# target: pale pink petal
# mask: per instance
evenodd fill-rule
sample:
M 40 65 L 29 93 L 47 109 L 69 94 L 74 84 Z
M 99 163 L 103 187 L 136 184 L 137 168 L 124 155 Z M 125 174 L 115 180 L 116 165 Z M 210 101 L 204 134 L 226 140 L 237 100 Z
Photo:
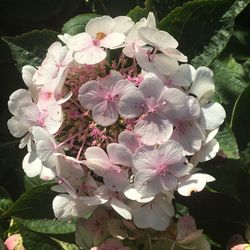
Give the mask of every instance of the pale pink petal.
M 121 33 L 111 33 L 101 40 L 100 41 L 100 46 L 106 48 L 112 49 L 120 45 L 124 42 L 125 39 L 125 35 Z
M 171 165 L 177 163 L 182 162 L 183 158 L 183 147 L 177 142 L 173 140 L 168 140 L 168 141 L 159 146 L 158 151 L 159 149 L 159 156 L 161 160 L 162 163 L 166 163 L 167 165 Z
M 155 147 L 154 146 L 150 146 L 144 145 L 136 149 L 135 153 L 133 155 L 133 164 L 136 169 L 142 171 L 146 169 L 147 170 L 155 170 L 155 165 L 162 163 L 160 161 L 159 154 Z
M 128 119 L 132 119 L 137 117 L 141 115 L 145 112 L 147 111 L 147 106 L 143 96 L 141 92 L 136 88 L 132 89 L 129 89 L 121 98 L 119 102 L 119 113 L 124 117 Z
M 128 130 L 126 130 L 119 134 L 118 139 L 119 144 L 121 144 L 128 148 L 133 154 L 138 147 L 140 146 L 141 142 L 139 136 L 133 132 Z
M 184 149 L 185 155 L 191 155 L 200 150 L 202 143 L 202 142 L 205 138 L 205 133 L 203 129 L 200 126 L 198 122 L 194 120 L 195 121 L 189 121 L 181 122 L 177 124 L 175 124 L 175 129 L 171 137 L 172 139 L 177 141 L 182 145 Z
M 104 93 L 102 88 L 98 81 L 93 80 L 91 81 L 86 82 L 88 83 L 83 84 L 79 90 L 79 93 L 78 98 L 82 107 L 83 107 L 88 110 L 92 110 L 94 106 L 103 101 L 104 99 Z
M 74 59 L 75 59 L 77 63 L 81 64 L 85 64 L 90 65 L 96 64 L 104 60 L 105 59 L 107 54 L 106 53 L 102 48 L 95 46 L 91 46 L 81 51 L 75 52 L 74 55 Z
M 161 188 L 163 192 L 163 190 L 166 191 L 171 191 L 176 189 L 178 182 L 176 177 L 175 176 L 168 174 L 166 174 L 160 177 Z
M 87 33 L 80 33 L 76 35 L 71 37 L 67 43 L 67 47 L 68 46 L 70 50 L 75 51 L 82 51 L 84 49 L 91 47 L 93 43 L 91 38 L 89 34 Z
M 94 106 L 94 107 L 92 110 L 92 117 L 94 121 L 98 124 L 102 126 L 108 126 L 113 124 L 117 121 L 118 117 L 118 111 L 117 106 L 115 103 L 107 102 L 109 101 L 104 101 L 100 103 Z
M 116 166 L 112 166 L 114 167 L 105 172 L 103 176 L 103 180 L 108 189 L 115 192 L 117 191 L 119 192 L 121 191 L 129 184 L 128 179 L 128 172 Z
M 132 167 L 132 154 L 130 150 L 126 147 L 123 145 L 116 143 L 109 143 L 107 147 L 107 151 L 110 161 L 114 164 L 122 165 L 130 167 L 131 165 Z
M 134 184 L 137 191 L 141 194 L 143 198 L 146 197 L 150 197 L 154 196 L 158 194 L 162 191 L 162 185 L 160 180 L 161 176 L 157 174 L 155 170 L 146 169 L 144 170 L 138 171 L 135 175 L 134 180 Z
M 172 134 L 173 128 L 172 124 L 166 119 L 162 119 L 162 117 L 156 113 L 148 113 L 147 116 L 140 120 L 139 120 L 135 126 L 134 131 L 141 136 L 141 139 L 143 143 L 149 145 L 153 145 L 157 143 L 160 144 L 168 140 Z
M 110 202 L 110 204 L 115 211 L 119 214 L 125 219 L 127 220 L 131 220 L 132 218 L 131 209 L 126 205 L 117 199 L 113 197 Z
M 163 83 L 156 75 L 152 74 L 146 74 L 142 83 L 140 84 L 138 89 L 139 89 L 146 99 L 147 97 L 148 99 L 154 97 L 152 98 L 158 99 L 162 93 L 164 90 L 165 92 L 165 87 Z
M 133 210 L 133 220 L 136 226 L 140 228 L 152 228 L 156 230 L 161 231 L 165 230 L 169 224 L 170 223 L 171 217 L 166 214 L 158 204 L 154 202 L 149 202 L 151 203 L 141 206 L 139 206 Z
M 117 71 L 113 70 L 110 70 L 108 75 L 107 75 L 104 77 L 98 77 L 97 79 L 101 86 L 103 86 L 104 89 L 108 91 L 112 91 L 113 89 L 116 85 L 116 84 L 119 80 L 123 80 L 124 79 L 122 75 Z

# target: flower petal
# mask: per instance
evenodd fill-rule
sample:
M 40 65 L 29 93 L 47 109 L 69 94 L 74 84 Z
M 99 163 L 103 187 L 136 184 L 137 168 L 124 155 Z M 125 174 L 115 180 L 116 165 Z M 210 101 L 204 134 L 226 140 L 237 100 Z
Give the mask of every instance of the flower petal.
M 132 119 L 137 117 L 144 113 L 147 109 L 146 103 L 142 94 L 137 88 L 131 88 L 122 96 L 119 102 L 119 112 L 121 115 L 127 119 Z
M 92 110 L 94 106 L 103 101 L 104 99 L 104 95 L 103 90 L 101 86 L 98 81 L 92 80 L 93 81 L 89 81 L 81 86 L 79 90 L 79 93 L 78 98 L 82 107 L 83 107 L 88 110 Z
M 113 124 L 117 121 L 118 117 L 118 109 L 117 104 L 106 101 L 104 101 L 100 103 L 96 105 L 95 105 L 92 111 L 92 117 L 94 121 L 98 124 L 102 126 L 109 126 Z
M 107 54 L 106 53 L 102 48 L 96 46 L 92 46 L 80 51 L 78 51 L 74 53 L 74 59 L 80 64 L 84 64 L 91 65 L 96 64 L 104 60 L 105 59 Z
M 213 130 L 217 128 L 223 123 L 226 116 L 225 110 L 224 109 L 221 104 L 220 104 L 216 102 L 214 103 L 210 103 L 205 106 L 204 106 L 200 109 L 202 110 L 200 120 L 201 124 L 205 129 L 209 130 Z
M 119 214 L 125 219 L 127 220 L 131 220 L 132 218 L 131 209 L 126 205 L 117 199 L 113 197 L 110 202 L 110 204 L 115 211 Z
M 126 147 L 123 145 L 116 143 L 109 143 L 107 147 L 107 152 L 110 159 L 113 164 L 123 165 L 126 166 L 131 167 L 132 165 L 132 154 L 130 150 Z
M 70 50 L 75 51 L 80 51 L 84 49 L 89 48 L 91 45 L 92 47 L 92 40 L 89 34 L 87 33 L 80 33 L 76 35 L 71 37 L 67 43 L 67 47 L 68 46 Z
M 100 41 L 100 46 L 105 48 L 114 49 L 118 46 L 122 44 L 123 43 L 125 39 L 125 35 L 121 33 L 112 33 L 108 35 Z
M 168 140 L 172 134 L 173 128 L 172 124 L 167 120 L 162 118 L 161 116 L 155 113 L 148 113 L 143 119 L 139 120 L 135 126 L 134 131 L 141 136 L 141 139 L 144 144 L 149 145 L 153 145 L 157 143 L 160 144 Z

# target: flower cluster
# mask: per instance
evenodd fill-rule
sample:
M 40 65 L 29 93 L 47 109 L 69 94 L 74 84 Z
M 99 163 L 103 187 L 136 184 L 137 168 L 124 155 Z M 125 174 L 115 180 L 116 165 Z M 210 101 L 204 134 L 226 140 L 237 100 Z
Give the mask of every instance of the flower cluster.
M 195 68 L 187 63 L 187 57 L 177 50 L 178 43 L 169 33 L 157 29 L 154 14 L 150 14 L 135 24 L 129 17 L 121 16 L 114 18 L 107 16 L 94 18 L 87 23 L 85 31 L 73 36 L 67 34 L 59 35 L 60 42 L 53 43 L 49 48 L 46 57 L 39 67 L 25 66 L 22 71 L 23 79 L 28 89 L 19 89 L 11 95 L 8 103 L 9 109 L 13 116 L 8 122 L 8 128 L 14 137 L 23 137 L 20 143 L 20 148 L 27 146 L 28 151 L 23 161 L 23 169 L 28 177 L 40 176 L 43 180 L 55 180 L 58 184 L 52 189 L 59 193 L 53 200 L 53 208 L 55 216 L 60 219 L 75 217 L 86 217 L 99 207 L 106 208 L 109 212 L 113 211 L 117 218 L 122 218 L 140 229 L 147 228 L 163 231 L 168 228 L 175 213 L 172 201 L 176 191 L 181 195 L 190 196 L 192 192 L 200 192 L 208 182 L 214 181 L 213 177 L 207 174 L 198 172 L 197 163 L 212 159 L 219 150 L 219 145 L 214 137 L 225 118 L 225 112 L 222 106 L 212 100 L 215 89 L 212 71 L 206 67 Z M 113 50 L 120 51 L 120 56 L 111 62 L 107 59 L 113 56 Z M 178 240 L 182 241 L 185 237 L 177 236 Z M 122 246 L 118 249 L 128 249 Z

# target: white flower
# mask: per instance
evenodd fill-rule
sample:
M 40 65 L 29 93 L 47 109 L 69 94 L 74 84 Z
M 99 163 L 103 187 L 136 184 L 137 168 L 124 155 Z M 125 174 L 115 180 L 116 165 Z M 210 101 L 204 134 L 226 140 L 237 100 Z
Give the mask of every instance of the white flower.
M 87 24 L 85 28 L 86 32 L 80 33 L 72 37 L 68 36 L 62 38 L 70 50 L 74 52 L 73 56 L 76 61 L 81 64 L 95 64 L 100 62 L 106 58 L 106 53 L 104 48 L 114 49 L 119 46 L 125 41 L 125 36 L 122 32 L 127 33 L 130 29 L 134 23 L 127 17 L 118 17 L 114 19 L 108 16 L 102 16 L 90 20 Z

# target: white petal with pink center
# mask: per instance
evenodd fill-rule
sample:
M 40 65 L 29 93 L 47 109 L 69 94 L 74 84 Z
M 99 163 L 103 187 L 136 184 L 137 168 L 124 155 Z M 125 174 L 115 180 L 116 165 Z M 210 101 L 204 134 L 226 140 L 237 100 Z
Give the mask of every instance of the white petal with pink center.
M 129 81 L 123 80 L 121 75 L 115 71 L 111 71 L 107 77 L 103 79 L 99 78 L 99 81 L 90 81 L 83 85 L 79 90 L 79 95 L 78 97 L 81 104 L 84 108 L 92 110 L 92 116 L 94 121 L 98 124 L 104 126 L 108 126 L 113 124 L 117 121 L 118 117 L 118 104 L 120 99 L 125 91 L 126 91 L 133 86 Z
M 142 194 L 143 197 L 148 197 L 156 195 L 164 191 L 169 191 L 174 190 L 177 186 L 178 178 L 185 176 L 190 169 L 190 164 L 188 164 L 186 159 L 183 155 L 183 149 L 181 145 L 175 141 L 169 140 L 157 148 L 152 146 L 142 146 L 138 148 L 133 156 L 133 163 L 136 170 L 134 181 L 135 187 L 138 192 Z

